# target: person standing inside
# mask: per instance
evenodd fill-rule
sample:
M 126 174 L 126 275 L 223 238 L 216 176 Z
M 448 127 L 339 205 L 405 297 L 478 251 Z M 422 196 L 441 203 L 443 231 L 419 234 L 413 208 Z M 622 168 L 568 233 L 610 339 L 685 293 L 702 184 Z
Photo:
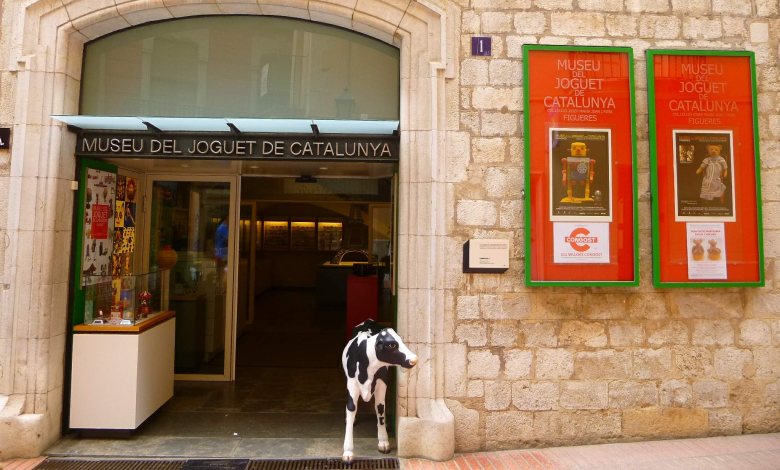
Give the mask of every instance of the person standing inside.
M 228 223 L 227 216 L 223 216 L 220 221 L 215 231 L 214 248 L 214 255 L 217 271 L 217 276 L 220 282 L 221 285 L 225 279 L 225 273 L 227 269 L 228 253 L 229 226 Z

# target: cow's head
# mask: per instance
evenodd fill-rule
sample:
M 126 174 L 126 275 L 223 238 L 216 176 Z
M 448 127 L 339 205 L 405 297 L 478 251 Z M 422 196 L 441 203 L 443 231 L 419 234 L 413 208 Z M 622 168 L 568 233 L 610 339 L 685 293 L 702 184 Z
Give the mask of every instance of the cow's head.
M 414 353 L 409 350 L 400 337 L 392 328 L 384 328 L 376 336 L 375 352 L 378 359 L 385 363 L 393 365 L 399 365 L 405 368 L 412 368 L 417 364 L 418 358 Z

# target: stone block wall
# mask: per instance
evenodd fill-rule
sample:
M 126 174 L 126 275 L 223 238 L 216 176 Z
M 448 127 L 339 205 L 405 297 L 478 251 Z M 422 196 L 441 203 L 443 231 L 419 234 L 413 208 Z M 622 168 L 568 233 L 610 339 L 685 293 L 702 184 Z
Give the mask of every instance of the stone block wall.
M 509 270 L 504 275 L 459 273 L 458 243 L 452 242 L 447 279 L 447 371 L 444 382 L 446 401 L 456 418 L 456 451 L 778 431 L 780 427 L 780 306 L 777 270 L 780 186 L 780 105 L 778 64 L 780 20 L 777 1 L 677 0 L 539 0 L 511 1 L 463 0 L 461 6 L 459 72 L 452 89 L 458 93 L 456 142 L 467 155 L 449 156 L 448 166 L 465 165 L 465 169 L 449 171 L 449 234 L 460 241 L 477 237 L 509 238 L 513 243 Z M 634 50 L 636 91 L 641 284 L 635 288 L 524 287 L 524 217 L 521 193 L 524 173 L 522 44 L 628 46 Z M 649 48 L 754 50 L 757 64 L 766 287 L 759 288 L 695 289 L 657 289 L 652 286 L 652 253 L 645 51 Z M 475 35 L 493 37 L 493 52 L 491 57 L 471 57 L 470 40 Z

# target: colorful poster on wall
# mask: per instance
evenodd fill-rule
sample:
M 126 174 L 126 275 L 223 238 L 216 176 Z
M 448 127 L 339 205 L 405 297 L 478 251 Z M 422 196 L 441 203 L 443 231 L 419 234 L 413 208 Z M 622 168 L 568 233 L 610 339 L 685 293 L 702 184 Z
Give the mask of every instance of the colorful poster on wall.
M 755 85 L 754 53 L 737 51 L 715 51 L 651 50 L 647 52 L 653 220 L 653 241 L 654 285 L 661 287 L 763 285 L 763 247 L 761 227 L 760 186 Z
M 116 173 L 89 168 L 86 173 L 86 195 L 84 209 L 84 230 L 82 250 L 82 263 L 83 285 L 91 285 L 100 282 L 99 276 L 106 276 L 111 274 L 111 264 L 114 223 L 114 213 L 112 209 L 114 206 Z
M 551 46 L 525 45 L 524 50 L 524 99 L 526 251 L 526 285 L 638 285 L 638 254 L 636 210 L 635 135 L 633 93 L 633 59 L 631 48 Z
M 701 279 L 706 280 L 719 279 L 727 279 L 726 246 L 724 223 L 686 223 L 688 256 L 688 279 Z
M 554 223 L 555 263 L 588 264 L 609 263 L 609 224 L 605 223 Z
M 550 221 L 611 221 L 611 142 L 609 129 L 551 128 L 550 133 L 550 213 Z
M 731 131 L 691 130 L 674 130 L 674 150 L 675 189 L 676 221 L 706 221 L 704 220 L 731 222 L 735 220 L 733 169 L 732 135 Z
M 137 179 L 124 175 L 117 175 L 115 213 L 114 223 L 115 229 L 113 243 L 112 276 L 127 276 L 133 274 L 132 269 L 135 244 L 135 215 L 136 203 L 127 199 L 128 195 L 127 188 L 132 188 L 134 198 L 137 185 Z

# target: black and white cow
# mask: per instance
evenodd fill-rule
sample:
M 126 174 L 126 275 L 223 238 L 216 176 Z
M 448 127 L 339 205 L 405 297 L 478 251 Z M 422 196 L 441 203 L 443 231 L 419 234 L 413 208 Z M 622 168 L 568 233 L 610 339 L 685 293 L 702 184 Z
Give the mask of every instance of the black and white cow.
M 378 451 L 385 453 L 391 451 L 385 424 L 385 398 L 389 374 L 389 367 L 399 365 L 405 368 L 413 368 L 418 360 L 417 356 L 409 350 L 397 333 L 391 328 L 381 329 L 374 321 L 369 319 L 353 328 L 353 337 L 346 346 L 342 355 L 342 363 L 347 383 L 346 428 L 342 461 L 349 464 L 353 459 L 353 429 L 359 396 L 366 402 L 374 398 L 377 417 L 378 441 Z

